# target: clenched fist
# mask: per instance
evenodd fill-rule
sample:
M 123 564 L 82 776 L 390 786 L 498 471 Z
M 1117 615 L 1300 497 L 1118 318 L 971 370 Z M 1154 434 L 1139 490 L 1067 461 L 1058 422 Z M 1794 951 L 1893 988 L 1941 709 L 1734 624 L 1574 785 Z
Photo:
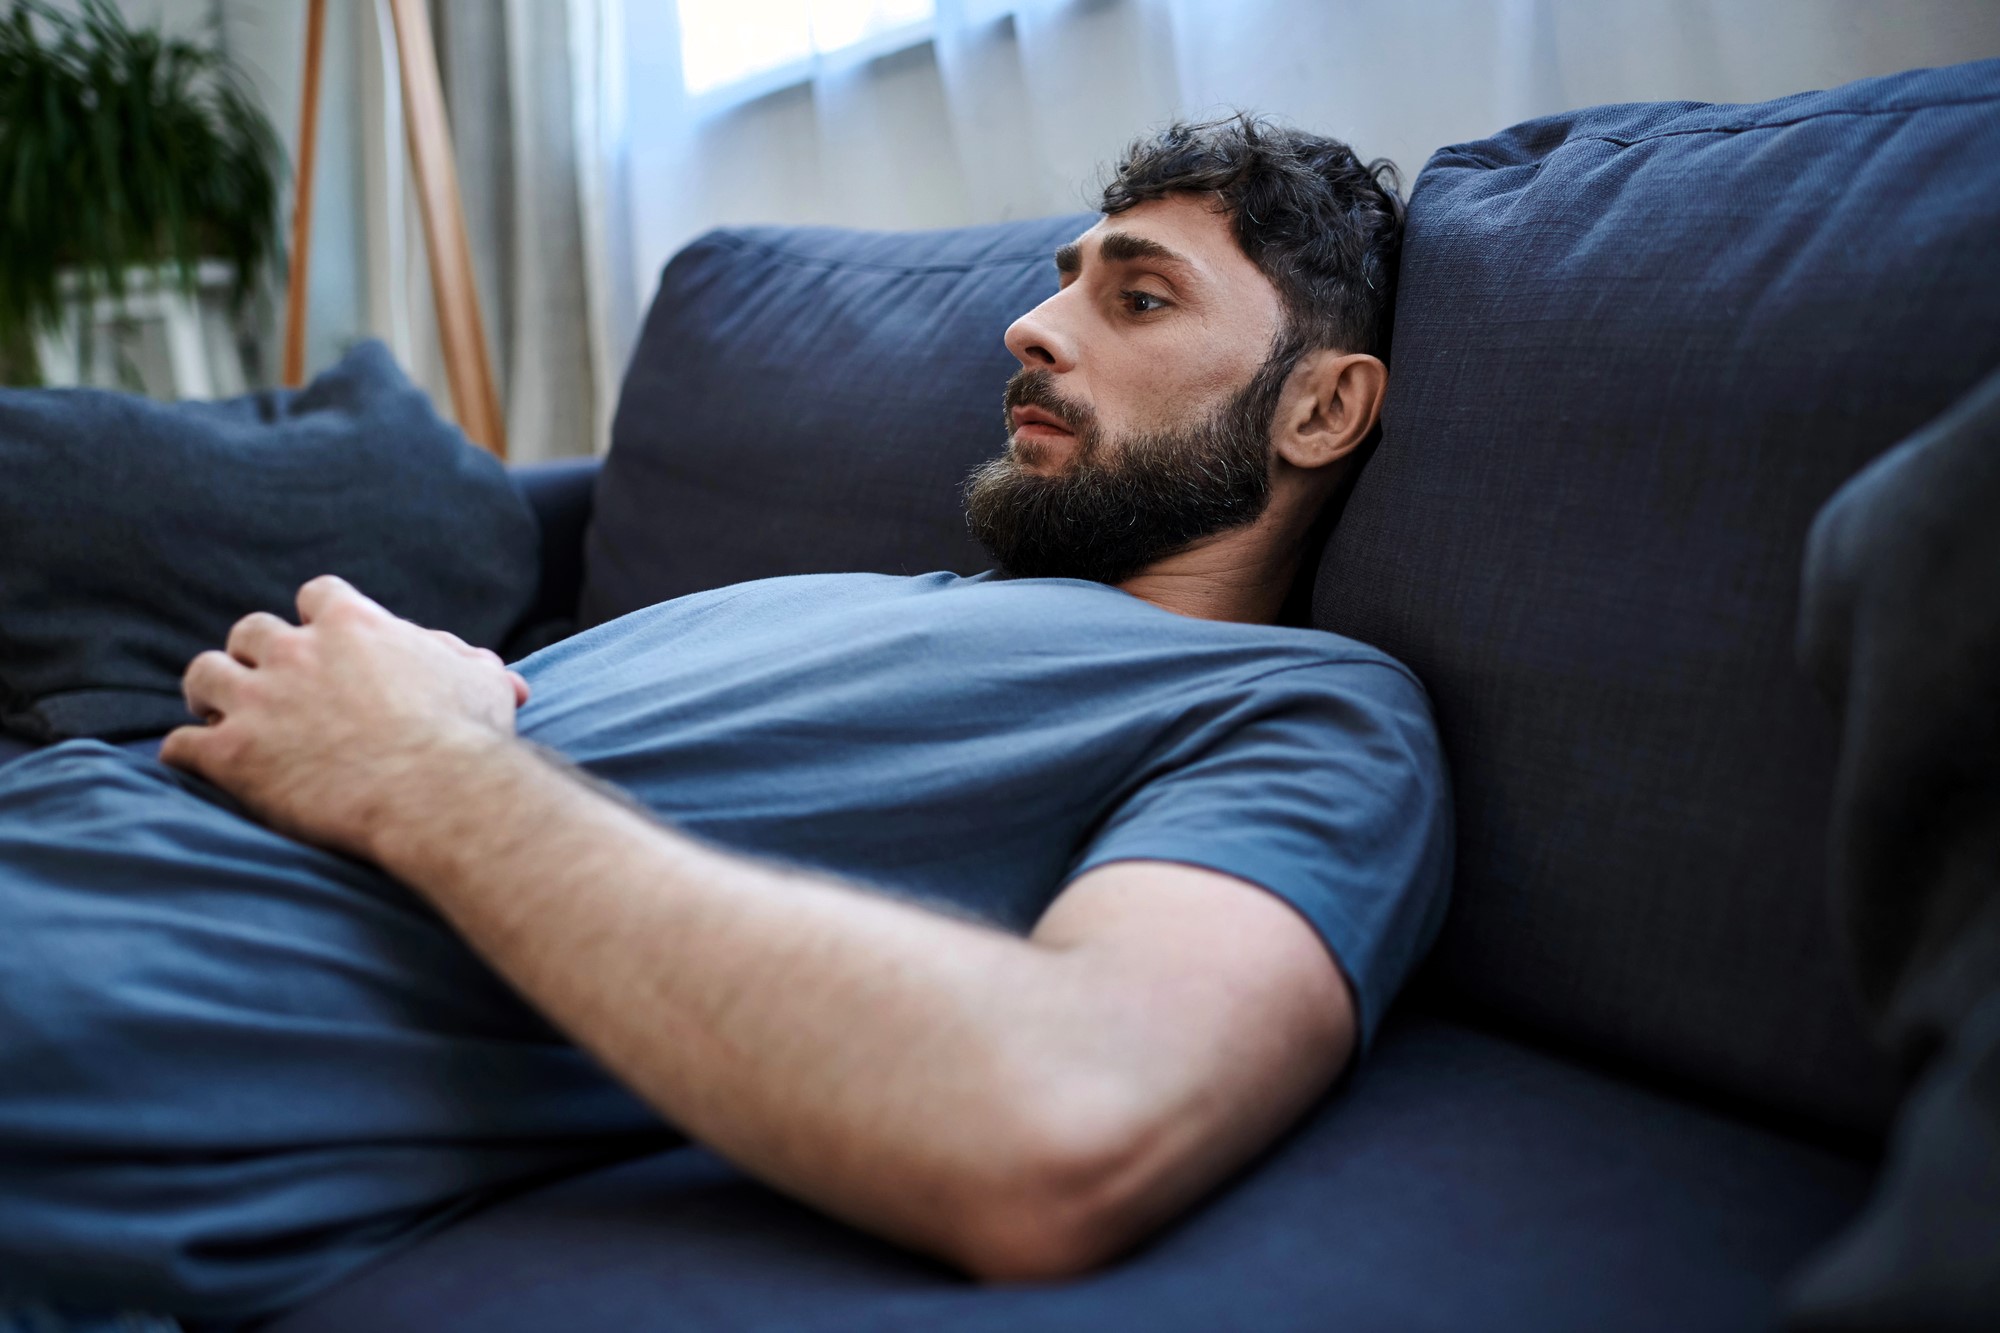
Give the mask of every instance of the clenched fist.
M 306 583 L 297 594 L 298 626 L 260 611 L 234 625 L 224 651 L 206 651 L 192 661 L 182 680 L 188 707 L 207 724 L 182 727 L 166 737 L 161 760 L 194 773 L 227 791 L 275 829 L 350 855 L 372 860 L 369 835 L 383 812 L 423 781 L 427 764 L 510 741 L 515 711 L 528 697 L 528 684 L 490 651 L 471 647 L 455 636 L 399 619 L 344 581 L 329 574 Z

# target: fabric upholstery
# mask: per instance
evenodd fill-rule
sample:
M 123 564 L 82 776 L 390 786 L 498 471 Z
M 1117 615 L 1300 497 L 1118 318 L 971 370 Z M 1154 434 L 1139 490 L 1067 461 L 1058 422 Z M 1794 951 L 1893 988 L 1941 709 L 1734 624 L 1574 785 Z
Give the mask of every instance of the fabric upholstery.
M 583 575 L 583 541 L 601 459 L 585 458 L 509 468 L 509 477 L 533 513 L 540 536 L 540 571 L 534 600 L 501 652 L 512 661 L 573 632 Z
M 583 534 L 589 518 L 593 487 L 602 460 L 591 458 L 509 468 L 509 477 L 534 516 L 539 533 L 540 566 L 534 601 L 499 649 L 512 661 L 573 631 L 583 565 Z M 0 764 L 36 748 L 43 743 L 0 730 Z M 158 749 L 158 736 L 121 744 L 149 754 Z
M 1950 412 L 1881 458 L 1843 487 L 1815 520 L 1807 553 L 1798 642 L 1801 661 L 1842 721 L 1832 874 L 1844 937 L 1870 1011 L 1907 1064 L 1930 1060 L 2000 978 L 2000 622 L 2000 369 Z
M 755 578 L 813 572 L 974 573 L 992 564 L 965 529 L 959 489 L 968 471 L 1004 445 L 1001 393 L 1016 364 L 1000 340 L 1008 323 L 1055 291 L 1052 251 L 1095 220 L 1085 216 L 924 233 L 878 233 L 823 229 L 750 228 L 711 233 L 682 250 L 667 267 L 625 381 L 588 536 L 581 622 L 592 625 L 673 596 Z
M 1800 656 L 1842 719 L 1831 871 L 1844 943 L 1878 1030 L 1922 1080 L 1898 1115 L 1889 1169 L 1865 1219 L 1821 1260 L 1795 1311 L 1803 1328 L 2000 1328 L 2000 688 L 2000 370 L 1944 418 L 1881 458 L 1842 488 L 1813 524 L 1798 635 Z
M 0 766 L 0 938 L 24 944 L 0 952 L 0 1305 L 9 1299 L 148 1310 L 215 1320 L 249 1319 L 285 1309 L 495 1194 L 679 1142 L 669 1128 L 521 1001 L 425 903 L 373 867 L 266 829 L 203 780 L 95 741 L 70 741 Z
M 980 1287 L 779 1196 L 698 1148 L 685 1148 L 528 1194 L 460 1223 L 275 1323 L 268 1333 L 525 1333 L 547 1329 L 820 1331 L 1211 1330 L 1582 1333 L 1724 1333 L 1769 1327 L 1783 1275 L 1857 1206 L 1867 1180 L 1864 1164 L 1675 1102 L 1507 1042 L 1432 1019 L 1392 1019 L 1376 1055 L 1347 1093 L 1325 1105 L 1249 1173 L 1135 1255 L 1092 1277 L 1046 1285 Z
M 156 735 L 189 719 L 181 700 L 180 677 L 195 654 L 220 645 L 234 621 L 256 609 L 292 616 L 297 587 L 319 573 L 338 573 L 398 614 L 497 649 L 530 603 L 537 575 L 535 522 L 497 461 L 440 418 L 379 343 L 363 343 L 303 390 L 270 390 L 223 402 L 154 403 L 131 395 L 93 390 L 0 390 L 0 624 L 0 725 L 33 740 Z
M 1757 106 L 1602 106 L 1536 121 L 1436 154 L 1413 190 L 1384 434 L 1328 547 L 1315 590 L 1314 622 L 1381 647 L 1413 666 L 1433 694 L 1459 794 L 1460 866 L 1453 908 L 1426 980 L 1478 1015 L 1755 1102 L 1846 1126 L 1880 1127 L 1895 1084 L 1865 1040 L 1830 939 L 1824 855 L 1836 733 L 1790 650 L 1803 541 L 1813 513 L 1849 475 L 1934 416 L 2000 361 L 2000 60 L 1873 80 Z

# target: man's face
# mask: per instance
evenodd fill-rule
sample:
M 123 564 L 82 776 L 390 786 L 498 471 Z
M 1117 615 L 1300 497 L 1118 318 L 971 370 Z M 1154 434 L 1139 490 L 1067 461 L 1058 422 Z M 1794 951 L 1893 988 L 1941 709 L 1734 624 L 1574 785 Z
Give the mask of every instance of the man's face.
M 1009 328 L 1005 342 L 1022 364 L 1005 393 L 1009 440 L 1005 453 L 975 472 L 968 484 L 968 515 L 975 534 L 1007 572 L 1026 577 L 1076 577 L 1118 584 L 1163 557 L 1256 519 L 1269 501 L 1270 423 L 1283 376 L 1262 372 L 1284 320 L 1278 291 L 1237 246 L 1227 218 L 1195 196 L 1171 196 L 1104 219 L 1057 254 L 1061 289 Z

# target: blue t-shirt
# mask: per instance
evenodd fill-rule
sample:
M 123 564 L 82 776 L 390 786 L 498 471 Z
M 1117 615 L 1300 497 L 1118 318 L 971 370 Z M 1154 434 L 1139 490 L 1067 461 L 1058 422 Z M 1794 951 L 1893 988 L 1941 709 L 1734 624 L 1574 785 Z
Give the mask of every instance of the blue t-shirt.
M 1185 618 L 1098 582 L 936 574 L 912 577 L 853 574 L 782 577 L 686 596 L 625 617 L 549 648 L 520 665 L 535 690 L 519 729 L 626 791 L 673 825 L 722 846 L 827 871 L 903 896 L 940 902 L 1025 934 L 1069 880 L 1113 860 L 1156 859 L 1207 867 L 1258 884 L 1291 904 L 1324 940 L 1354 987 L 1366 1035 L 1438 927 L 1449 887 L 1451 837 L 1446 775 L 1423 691 L 1409 671 L 1379 651 L 1322 631 Z
M 288 1307 L 497 1193 L 667 1145 L 674 1131 L 517 998 L 423 901 L 376 869 L 263 828 L 200 779 L 98 742 L 70 742 L 0 764 L 0 1036 L 0 1295 L 249 1318 Z M 1323 632 L 1186 619 L 1094 582 L 917 576 L 777 578 L 677 599 L 575 637 L 521 663 L 535 690 L 520 727 L 696 836 L 1027 931 L 1067 882 L 1095 866 L 1132 857 L 1205 865 L 1259 885 L 1292 905 L 1323 939 L 1354 985 L 1368 1034 L 1443 913 L 1451 849 L 1445 777 L 1423 693 L 1407 671 L 1375 650 Z

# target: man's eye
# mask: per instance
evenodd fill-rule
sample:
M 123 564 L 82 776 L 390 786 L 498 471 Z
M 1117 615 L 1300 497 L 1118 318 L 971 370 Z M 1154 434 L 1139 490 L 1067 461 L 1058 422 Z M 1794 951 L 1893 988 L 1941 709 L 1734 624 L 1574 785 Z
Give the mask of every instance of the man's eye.
M 1152 313 L 1165 308 L 1168 303 L 1162 298 L 1148 292 L 1137 290 L 1126 290 L 1121 293 L 1121 298 L 1129 311 L 1138 314 Z

